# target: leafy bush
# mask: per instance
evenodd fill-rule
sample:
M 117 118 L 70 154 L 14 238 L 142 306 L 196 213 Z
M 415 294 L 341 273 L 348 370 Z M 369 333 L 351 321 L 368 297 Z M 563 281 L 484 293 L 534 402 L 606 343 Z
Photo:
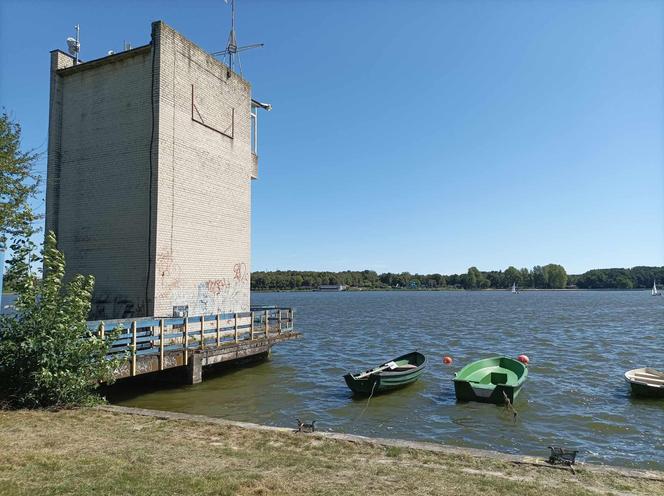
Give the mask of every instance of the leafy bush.
M 17 315 L 0 319 L 0 400 L 5 406 L 16 408 L 59 407 L 91 404 L 101 400 L 95 391 L 101 381 L 112 382 L 112 371 L 120 365 L 118 360 L 108 360 L 107 356 L 113 335 L 103 340 L 87 329 L 86 319 L 90 309 L 94 277 L 77 275 L 64 287 L 63 280 L 65 269 L 64 254 L 58 250 L 55 235 L 50 231 L 46 238 L 42 255 L 45 277 L 37 282 L 31 273 L 30 264 L 40 259 L 34 257 L 34 247 L 28 238 L 19 239 L 12 247 L 14 255 L 10 265 L 15 277 L 14 286 L 18 292 Z

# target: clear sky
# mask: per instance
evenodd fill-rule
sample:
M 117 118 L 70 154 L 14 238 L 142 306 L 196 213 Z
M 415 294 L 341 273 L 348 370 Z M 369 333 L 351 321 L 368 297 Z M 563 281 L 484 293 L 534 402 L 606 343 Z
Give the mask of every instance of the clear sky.
M 253 269 L 371 270 L 449 273 L 464 272 L 472 264 L 483 270 L 561 263 L 572 274 L 592 268 L 664 264 L 664 1 L 288 1 L 238 0 L 238 44 L 265 43 L 265 47 L 242 55 L 243 75 L 252 82 L 254 98 L 271 103 L 274 111 L 260 115 L 259 179 L 253 183 Z M 63 48 L 76 23 L 81 25 L 82 60 L 90 60 L 122 48 L 124 39 L 136 46 L 150 42 L 150 21 L 162 19 L 208 51 L 225 49 L 231 9 L 222 1 L 0 1 L 0 103 L 23 125 L 25 145 L 46 152 L 49 87 L 49 50 Z

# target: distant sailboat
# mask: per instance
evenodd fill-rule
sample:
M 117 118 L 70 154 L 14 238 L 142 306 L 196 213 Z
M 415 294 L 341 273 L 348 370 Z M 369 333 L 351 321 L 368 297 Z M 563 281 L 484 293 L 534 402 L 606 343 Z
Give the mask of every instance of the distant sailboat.
M 518 290 L 516 289 L 516 285 L 514 282 L 511 290 L 511 293 L 516 294 L 518 293 Z
M 661 294 L 658 290 L 656 286 L 656 282 L 654 279 L 653 283 L 653 287 L 651 290 L 651 295 L 654 296 L 661 295 Z

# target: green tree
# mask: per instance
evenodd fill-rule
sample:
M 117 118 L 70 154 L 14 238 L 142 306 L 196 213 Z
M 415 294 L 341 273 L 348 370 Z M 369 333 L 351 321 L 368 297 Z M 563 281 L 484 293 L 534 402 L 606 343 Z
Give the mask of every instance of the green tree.
M 566 287 L 567 281 L 567 274 L 565 270 L 561 265 L 555 264 L 548 264 L 542 268 L 545 281 L 545 287 L 553 289 L 561 289 Z
M 10 248 L 14 256 L 7 263 L 7 269 L 5 273 L 3 290 L 6 291 L 19 293 L 26 288 L 26 274 L 29 274 L 31 281 L 28 282 L 34 287 L 39 281 L 36 274 L 32 273 L 31 267 L 40 260 L 34 252 L 34 246 L 30 238 L 33 233 L 33 229 L 26 229 L 22 236 L 15 236 L 12 238 L 13 242 Z
M 457 288 L 461 286 L 462 286 L 462 276 L 461 276 L 457 274 L 451 274 L 446 277 L 446 284 L 449 286 Z
M 615 286 L 618 288 L 625 289 L 629 289 L 633 288 L 633 281 L 630 279 L 628 275 L 625 274 L 621 274 L 616 277 L 615 282 Z
M 536 288 L 542 288 L 546 287 L 546 278 L 543 267 L 538 265 L 533 267 L 531 274 L 532 287 Z
M 513 266 L 509 266 L 504 273 L 504 278 L 506 286 L 511 286 L 513 283 L 520 287 L 523 285 L 522 280 L 522 273 L 517 269 Z
M 5 111 L 0 116 L 0 243 L 4 243 L 8 237 L 32 234 L 32 223 L 38 218 L 29 204 L 30 200 L 38 191 L 40 178 L 35 171 L 35 166 L 38 155 L 32 151 L 28 152 L 21 151 L 21 128 L 19 124 L 12 121 Z
M 478 288 L 481 280 L 482 276 L 480 272 L 477 268 L 473 266 L 468 269 L 465 279 L 464 284 L 464 289 L 474 289 Z
M 36 284 L 30 269 L 33 260 L 34 245 L 26 238 L 12 247 L 14 252 L 12 264 L 18 275 L 16 286 L 18 294 L 16 317 L 0 317 L 0 400 L 10 407 L 27 408 L 89 404 L 98 401 L 96 389 L 101 381 L 112 382 L 112 372 L 121 363 L 117 360 L 108 360 L 107 356 L 115 334 L 101 339 L 87 328 L 86 320 L 90 307 L 94 280 L 92 276 L 75 275 L 67 286 L 63 286 L 65 267 L 64 255 L 56 247 L 56 236 L 50 231 L 46 238 L 43 250 L 44 278 Z

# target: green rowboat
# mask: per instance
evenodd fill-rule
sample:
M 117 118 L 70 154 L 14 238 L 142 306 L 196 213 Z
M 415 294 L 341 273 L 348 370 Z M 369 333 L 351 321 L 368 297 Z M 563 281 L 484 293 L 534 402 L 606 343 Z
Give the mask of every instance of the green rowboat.
M 506 357 L 492 357 L 468 364 L 455 374 L 454 382 L 456 396 L 459 401 L 474 401 L 498 404 L 505 404 L 504 392 L 510 402 L 514 401 L 527 377 L 528 373 L 527 367 L 519 361 Z
M 349 373 L 344 376 L 347 385 L 355 394 L 362 395 L 374 395 L 406 386 L 418 380 L 426 364 L 426 357 L 422 354 L 418 352 L 411 352 L 384 363 L 377 367 L 355 375 Z

